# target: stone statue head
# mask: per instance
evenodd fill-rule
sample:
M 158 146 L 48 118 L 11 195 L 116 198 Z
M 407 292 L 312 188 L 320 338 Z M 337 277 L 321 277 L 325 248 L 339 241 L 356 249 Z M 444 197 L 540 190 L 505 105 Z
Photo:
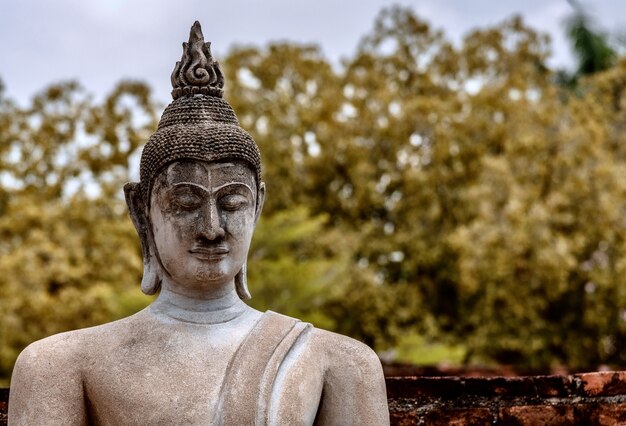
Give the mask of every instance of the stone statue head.
M 165 275 L 201 290 L 203 285 L 212 285 L 222 280 L 234 280 L 238 295 L 243 299 L 251 298 L 246 281 L 246 258 L 253 231 L 263 206 L 265 187 L 261 179 L 261 165 L 259 149 L 250 135 L 241 128 L 232 107 L 222 98 L 224 79 L 218 63 L 212 57 L 209 43 L 204 42 L 200 24 L 196 21 L 192 27 L 188 44 L 183 42 L 183 55 L 172 73 L 173 100 L 164 111 L 156 132 L 150 137 L 143 151 L 140 163 L 140 182 L 126 184 L 124 188 L 131 218 L 140 237 L 144 262 L 144 273 L 141 286 L 143 293 L 152 294 L 157 292 Z

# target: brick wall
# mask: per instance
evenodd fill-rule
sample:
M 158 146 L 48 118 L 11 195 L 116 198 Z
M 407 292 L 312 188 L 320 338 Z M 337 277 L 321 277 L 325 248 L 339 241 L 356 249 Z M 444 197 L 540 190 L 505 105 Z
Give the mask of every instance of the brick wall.
M 542 376 L 478 378 L 450 377 L 387 377 L 387 388 L 392 424 L 397 425 L 549 425 L 626 425 L 626 372 L 600 372 L 558 376 Z
M 5 426 L 7 423 L 8 399 L 9 395 L 9 389 L 7 388 L 0 388 L 0 426 Z
M 626 371 L 576 374 L 567 376 L 542 376 L 477 378 L 471 377 L 390 377 L 386 379 L 392 425 L 606 425 L 626 425 Z M 6 416 L 8 405 L 8 389 L 0 389 L 0 426 L 6 425 Z

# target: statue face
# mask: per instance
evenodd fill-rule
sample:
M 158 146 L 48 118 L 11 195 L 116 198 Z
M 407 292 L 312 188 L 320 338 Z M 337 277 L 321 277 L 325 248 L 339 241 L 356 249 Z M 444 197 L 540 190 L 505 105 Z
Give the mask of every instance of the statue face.
M 155 180 L 152 190 L 149 214 L 156 248 L 162 266 L 173 281 L 179 285 L 201 290 L 232 282 L 245 263 L 257 217 L 256 206 L 256 182 L 255 175 L 245 162 L 236 161 L 219 163 L 209 163 L 192 160 L 176 162 L 168 166 Z

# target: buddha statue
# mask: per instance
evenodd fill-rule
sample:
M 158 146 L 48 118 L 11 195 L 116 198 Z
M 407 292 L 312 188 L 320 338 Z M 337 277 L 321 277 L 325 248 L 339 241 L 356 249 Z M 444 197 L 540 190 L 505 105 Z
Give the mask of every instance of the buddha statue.
M 259 312 L 243 302 L 250 297 L 246 277 L 246 259 L 253 232 L 263 206 L 265 195 L 259 149 L 250 135 L 241 128 L 232 107 L 222 98 L 224 77 L 203 38 L 199 22 L 195 23 L 172 75 L 173 100 L 165 110 L 158 127 L 145 146 L 140 160 L 140 183 L 128 183 L 124 188 L 130 215 L 141 240 L 144 261 L 143 292 L 158 295 L 149 307 L 129 317 L 99 326 L 57 334 L 31 344 L 19 355 L 12 377 L 9 408 L 9 425 L 170 425 L 174 424 L 213 425 L 384 425 L 389 423 L 385 384 L 379 359 L 369 347 L 355 340 L 273 312 Z

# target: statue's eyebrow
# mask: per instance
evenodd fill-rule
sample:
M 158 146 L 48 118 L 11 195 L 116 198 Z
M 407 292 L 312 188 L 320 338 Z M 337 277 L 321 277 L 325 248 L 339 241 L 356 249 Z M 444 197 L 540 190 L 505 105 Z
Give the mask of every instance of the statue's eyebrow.
M 250 193 L 250 194 L 254 196 L 254 192 L 252 190 L 250 186 L 242 182 L 230 182 L 219 186 L 215 188 L 212 192 L 214 194 L 218 192 L 224 188 L 230 186 L 241 186 L 246 188 Z M 190 182 L 178 182 L 172 185 L 175 187 L 178 186 L 191 186 L 196 187 L 206 192 L 211 192 L 209 189 L 202 185 L 196 183 Z
M 209 189 L 202 185 L 196 183 L 190 182 L 177 182 L 172 185 L 173 187 L 184 186 L 192 186 L 200 189 L 204 191 L 205 192 L 210 192 Z
M 229 182 L 231 183 L 226 183 L 222 185 L 215 188 L 213 192 L 214 193 L 216 193 L 222 189 L 229 186 L 240 186 L 244 187 L 249 191 L 252 196 L 254 196 L 254 192 L 252 190 L 250 186 L 242 182 Z

